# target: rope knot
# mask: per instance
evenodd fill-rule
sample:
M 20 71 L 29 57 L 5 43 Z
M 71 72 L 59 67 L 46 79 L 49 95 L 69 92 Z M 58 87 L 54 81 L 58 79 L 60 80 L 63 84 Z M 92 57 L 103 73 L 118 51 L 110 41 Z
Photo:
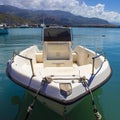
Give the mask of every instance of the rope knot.
M 53 82 L 52 81 L 52 78 L 49 76 L 47 76 L 43 78 L 44 82 L 49 83 Z
M 96 115 L 97 120 L 102 120 L 102 118 L 101 114 L 97 111 L 95 113 L 94 111 L 95 117 Z

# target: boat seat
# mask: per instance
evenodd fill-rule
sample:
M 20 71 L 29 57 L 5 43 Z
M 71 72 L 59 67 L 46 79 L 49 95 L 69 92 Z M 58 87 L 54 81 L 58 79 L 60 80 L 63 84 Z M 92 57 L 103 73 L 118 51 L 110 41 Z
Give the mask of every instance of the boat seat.
M 44 66 L 47 67 L 63 67 L 63 66 L 65 67 L 72 66 L 72 53 L 71 46 L 71 42 L 60 42 L 56 41 L 58 42 L 44 42 L 44 46 L 43 50 L 44 56 Z
M 36 54 L 35 52 L 36 59 L 36 63 L 42 63 L 43 61 L 43 53 L 41 52 L 37 52 Z

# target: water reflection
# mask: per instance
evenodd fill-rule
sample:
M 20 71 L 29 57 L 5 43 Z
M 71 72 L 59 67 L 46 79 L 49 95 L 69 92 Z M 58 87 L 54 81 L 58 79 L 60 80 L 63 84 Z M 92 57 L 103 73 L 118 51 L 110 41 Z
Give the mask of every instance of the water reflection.
M 82 100 L 81 103 L 79 103 L 70 113 L 69 112 L 67 116 L 67 120 L 96 120 L 96 117 L 94 115 L 92 103 L 90 95 L 86 97 L 84 97 L 86 98 Z M 37 120 L 39 119 L 44 120 L 64 120 L 64 118 L 51 110 L 46 107 L 38 101 L 36 100 L 34 108 L 29 116 L 29 119 L 27 120 Z M 24 120 L 27 113 L 27 109 L 30 104 L 32 103 L 33 97 L 29 92 L 26 92 L 22 100 L 21 100 L 16 96 L 15 95 L 13 99 L 12 97 L 12 101 L 15 105 L 19 105 L 18 115 L 17 113 L 15 120 Z M 102 108 L 99 102 L 99 97 L 100 97 L 102 93 L 102 89 L 101 88 L 99 89 L 93 93 L 94 95 L 95 102 L 99 112 L 102 114 L 102 118 L 105 120 Z
M 0 44 L 5 44 L 8 39 L 8 35 L 0 35 Z
M 34 108 L 29 116 L 29 120 L 39 120 L 37 119 L 46 120 L 50 119 L 54 120 L 52 119 L 61 120 L 61 117 L 52 111 L 47 108 L 38 101 L 36 100 Z M 32 103 L 33 99 L 33 96 L 28 92 L 26 92 L 24 96 L 22 101 L 18 101 L 21 103 L 19 103 L 19 107 L 18 114 L 16 116 L 15 120 L 24 120 L 26 116 L 27 112 L 27 110 L 28 106 Z
M 20 101 L 20 100 L 19 96 L 13 96 L 11 100 L 12 104 L 15 105 L 19 105 Z
M 80 104 L 74 109 L 70 112 L 69 116 L 71 119 L 69 120 L 73 120 L 73 118 L 76 120 L 96 120 L 96 117 L 94 115 L 92 103 L 90 94 L 89 96 L 86 96 L 84 100 L 82 100 Z M 104 118 L 104 114 L 101 106 L 99 102 L 99 98 L 102 94 L 102 89 L 101 88 L 97 90 L 92 94 L 94 95 L 95 103 L 97 107 L 98 110 L 102 116 L 102 119 L 105 120 Z

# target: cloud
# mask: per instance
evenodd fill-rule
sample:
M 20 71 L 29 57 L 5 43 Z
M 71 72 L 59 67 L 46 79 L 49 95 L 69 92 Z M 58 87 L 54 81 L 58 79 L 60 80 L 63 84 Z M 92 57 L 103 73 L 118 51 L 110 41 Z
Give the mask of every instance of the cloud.
M 104 4 L 100 4 L 100 3 L 95 6 L 87 6 L 84 2 L 78 9 L 74 9 L 77 11 L 72 13 L 80 15 L 87 17 L 95 17 L 107 20 L 110 22 L 117 22 L 118 23 L 119 22 L 120 24 L 120 13 L 112 11 L 109 11 L 105 10 L 105 5 Z M 82 9 L 82 11 L 79 10 Z M 76 12 L 79 11 L 78 13 Z
M 61 10 L 70 12 L 76 15 L 81 15 L 87 17 L 95 17 L 104 19 L 109 21 L 110 22 L 120 22 L 120 13 L 115 12 L 113 11 L 109 11 L 105 10 L 105 5 L 103 4 L 98 3 L 97 5 L 93 6 L 89 6 L 83 1 L 85 0 L 0 0 L 0 4 L 4 5 L 6 4 L 14 6 L 21 8 L 24 8 L 38 10 Z

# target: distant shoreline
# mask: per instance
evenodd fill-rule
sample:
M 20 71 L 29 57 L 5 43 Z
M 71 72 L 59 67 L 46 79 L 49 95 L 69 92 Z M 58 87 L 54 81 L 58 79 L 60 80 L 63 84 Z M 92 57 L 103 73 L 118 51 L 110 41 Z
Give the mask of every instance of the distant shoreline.
M 107 25 L 97 25 L 99 24 L 95 25 L 86 25 L 88 24 L 84 25 L 72 26 L 73 27 L 86 27 L 93 28 L 91 27 L 98 28 L 120 28 L 120 26 L 118 25 L 113 25 L 109 24 Z
M 59 26 L 72 27 L 86 28 L 120 28 L 120 25 L 108 24 L 88 24 L 74 25 L 64 25 L 52 24 L 48 24 L 44 26 Z M 43 27 L 39 24 L 26 24 L 22 25 L 24 24 L 18 25 L 13 24 L 15 25 L 10 25 L 10 24 L 6 27 L 9 28 L 41 28 Z

